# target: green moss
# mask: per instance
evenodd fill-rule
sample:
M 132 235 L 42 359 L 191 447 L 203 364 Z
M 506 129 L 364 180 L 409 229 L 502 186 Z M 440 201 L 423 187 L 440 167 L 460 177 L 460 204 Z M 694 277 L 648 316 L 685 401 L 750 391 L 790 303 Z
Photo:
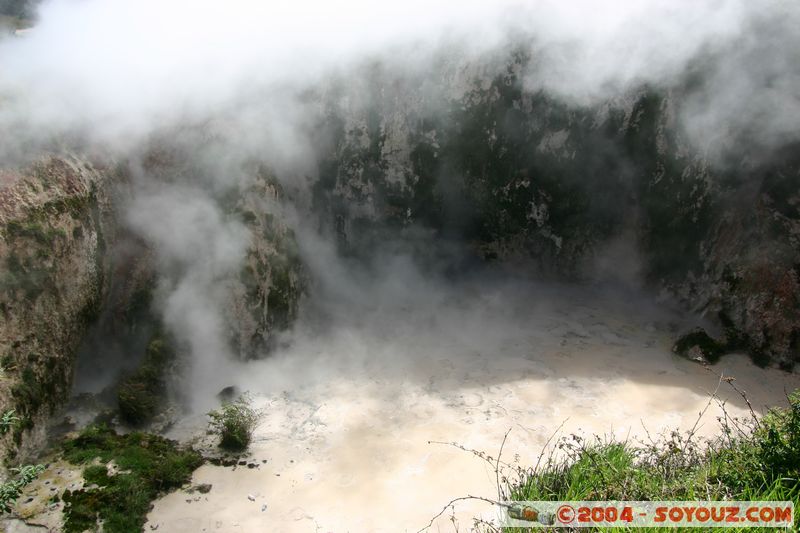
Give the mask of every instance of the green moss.
M 147 421 L 155 415 L 164 398 L 166 392 L 165 375 L 168 365 L 175 359 L 175 353 L 169 342 L 161 333 L 157 332 L 148 343 L 142 363 L 136 371 L 122 380 L 119 386 L 117 396 L 120 415 L 128 423 L 138 425 Z
M 292 277 L 292 269 L 289 263 L 285 261 L 278 261 L 271 264 L 271 272 L 270 287 L 267 299 L 267 315 L 270 326 L 279 329 L 287 329 L 295 318 L 297 309 L 298 291 Z
M 42 385 L 33 370 L 31 366 L 26 366 L 21 373 L 21 380 L 12 387 L 12 395 L 19 411 L 25 415 L 32 415 L 43 405 L 45 393 Z
M 151 393 L 147 385 L 137 380 L 138 376 L 134 375 L 124 380 L 119 387 L 117 395 L 120 414 L 126 422 L 136 425 L 144 423 L 154 416 L 159 405 L 155 398 Z
M 192 449 L 182 449 L 174 442 L 158 436 L 137 432 L 121 436 L 106 426 L 90 426 L 74 439 L 65 441 L 62 446 L 64 458 L 75 464 L 82 464 L 99 459 L 104 464 L 88 466 L 84 471 L 84 477 L 88 483 L 98 484 L 98 488 L 69 491 L 64 495 L 65 509 L 65 532 L 98 531 L 98 519 L 103 521 L 103 531 L 110 533 L 131 533 L 141 531 L 152 501 L 165 491 L 178 488 L 189 481 L 192 473 L 202 462 L 201 456 Z M 107 471 L 107 464 L 112 461 L 124 472 L 109 477 Z
M 89 465 L 84 468 L 83 473 L 83 478 L 87 484 L 96 484 L 100 486 L 107 486 L 109 479 L 107 465 Z
M 62 239 L 66 237 L 66 233 L 62 229 L 58 228 L 46 227 L 41 222 L 27 220 L 29 221 L 9 221 L 6 226 L 5 230 L 8 237 L 14 239 L 22 238 L 27 239 L 31 239 L 41 246 L 52 246 L 57 239 Z
M 12 253 L 6 258 L 6 269 L 0 277 L 0 286 L 6 292 L 12 294 L 19 291 L 28 300 L 34 300 L 45 292 L 55 292 L 55 281 L 53 277 L 53 269 L 40 260 L 35 261 L 31 258 L 17 255 Z

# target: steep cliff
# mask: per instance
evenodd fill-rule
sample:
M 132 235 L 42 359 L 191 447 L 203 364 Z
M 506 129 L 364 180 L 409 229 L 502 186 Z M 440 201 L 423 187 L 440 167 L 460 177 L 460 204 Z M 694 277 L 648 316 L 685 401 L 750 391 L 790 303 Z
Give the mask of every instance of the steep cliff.
M 289 328 L 297 317 L 299 310 L 299 302 L 306 289 L 306 275 L 300 258 L 294 233 L 284 220 L 282 203 L 285 199 L 284 191 L 273 175 L 263 167 L 252 169 L 252 178 L 233 209 L 248 228 L 250 237 L 245 263 L 230 293 L 228 325 L 232 334 L 232 345 L 236 354 L 244 360 L 265 356 L 276 346 L 278 335 Z
M 676 295 L 690 307 L 707 314 L 720 324 L 728 350 L 748 351 L 757 364 L 776 363 L 789 370 L 800 357 L 800 286 L 798 282 L 798 265 L 800 261 L 800 163 L 796 146 L 789 145 L 755 159 L 749 154 L 742 154 L 721 164 L 711 165 L 701 154 L 691 151 L 681 139 L 675 117 L 680 113 L 681 97 L 674 94 L 658 95 L 650 93 L 641 98 L 634 108 L 633 119 L 626 131 L 628 153 L 639 174 L 637 193 L 641 223 L 640 243 L 649 279 Z
M 297 316 L 300 299 L 305 292 L 306 276 L 298 251 L 295 234 L 286 220 L 287 197 L 282 185 L 266 165 L 252 160 L 241 161 L 232 156 L 232 163 L 206 160 L 204 153 L 219 154 L 220 148 L 213 139 L 204 136 L 201 127 L 155 143 L 140 156 L 142 163 L 139 179 L 156 183 L 156 198 L 176 187 L 184 196 L 199 192 L 213 204 L 221 225 L 233 226 L 247 236 L 241 259 L 233 270 L 221 269 L 213 274 L 213 285 L 223 293 L 217 304 L 221 309 L 224 323 L 222 332 L 233 355 L 243 360 L 265 356 L 276 345 L 279 334 L 289 328 Z M 160 273 L 164 280 L 187 275 L 180 269 L 166 268 Z M 209 236 L 197 235 L 198 239 L 207 240 Z M 169 255 L 169 251 L 162 250 L 160 255 Z M 207 258 L 198 258 L 198 262 L 205 263 Z
M 161 277 L 150 243 L 129 229 L 123 216 L 133 193 L 131 163 L 99 164 L 77 155 L 46 155 L 25 168 L 2 171 L 4 188 L 0 189 L 0 313 L 0 359 L 3 375 L 0 385 L 0 408 L 3 413 L 13 409 L 21 422 L 2 439 L 2 449 L 9 460 L 28 454 L 43 442 L 44 426 L 41 422 L 68 399 L 78 363 L 83 379 L 114 387 L 123 376 L 125 406 L 139 409 L 138 400 L 153 394 L 138 379 L 143 375 L 152 381 L 152 364 L 153 342 L 170 342 L 172 335 L 163 336 L 162 313 L 154 301 Z M 226 289 L 225 314 L 231 351 L 244 359 L 263 356 L 274 346 L 277 334 L 289 327 L 296 316 L 305 280 L 292 232 L 280 218 L 281 188 L 268 172 L 254 167 L 246 189 L 228 200 L 223 207 L 245 227 L 251 239 L 240 273 L 220 282 Z M 161 163 L 162 178 L 179 175 L 176 168 Z M 176 361 L 169 360 L 157 370 L 166 374 Z M 146 410 L 146 419 L 157 411 L 155 403 Z M 157 377 L 162 386 L 172 378 L 167 375 Z M 178 354 L 188 348 L 177 342 Z
M 319 176 L 314 189 L 315 205 L 324 225 L 334 230 L 344 251 L 357 255 L 401 234 L 407 240 L 419 235 L 467 242 L 474 255 L 487 259 L 529 260 L 538 274 L 573 279 L 585 277 L 621 238 L 637 253 L 613 257 L 619 271 L 631 270 L 624 263 L 642 263 L 634 269 L 644 274 L 642 282 L 666 291 L 717 321 L 728 337 L 729 347 L 749 352 L 757 363 L 775 362 L 789 369 L 797 359 L 800 328 L 798 281 L 798 199 L 800 163 L 790 145 L 778 151 L 749 149 L 728 160 L 712 159 L 686 137 L 679 118 L 698 78 L 679 79 L 671 89 L 641 88 L 615 100 L 586 106 L 569 105 L 528 87 L 522 73 L 531 71 L 527 54 L 513 52 L 486 64 L 444 61 L 436 78 L 397 77 L 376 67 L 365 69 L 357 89 L 348 93 L 335 84 L 321 98 Z
M 38 444 L 40 435 L 24 439 L 40 420 L 66 399 L 70 391 L 76 352 L 90 323 L 97 317 L 108 290 L 111 265 L 108 250 L 114 238 L 113 200 L 108 186 L 112 171 L 75 156 L 44 156 L 24 169 L 3 172 L 3 187 L 0 191 L 0 254 L 2 290 L 0 294 L 0 347 L 3 378 L 0 382 L 0 403 L 4 412 L 13 408 L 22 423 L 10 434 L 3 437 L 3 450 L 9 450 L 9 459 L 15 455 L 15 446 L 24 445 L 20 450 L 24 452 L 30 444 Z

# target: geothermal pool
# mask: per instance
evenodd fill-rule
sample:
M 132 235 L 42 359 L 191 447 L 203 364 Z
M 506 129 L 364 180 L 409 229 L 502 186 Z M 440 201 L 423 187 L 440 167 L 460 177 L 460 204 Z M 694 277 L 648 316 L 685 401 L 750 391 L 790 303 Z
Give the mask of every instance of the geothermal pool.
M 563 423 L 561 434 L 580 433 L 639 438 L 674 428 L 691 429 L 719 382 L 719 373 L 734 377 L 756 407 L 786 403 L 782 392 L 800 386 L 800 376 L 754 367 L 744 355 L 729 355 L 710 370 L 672 354 L 670 348 L 677 331 L 697 323 L 631 292 L 598 290 L 513 285 L 460 287 L 457 293 L 434 289 L 363 303 L 350 314 L 339 312 L 335 327 L 300 330 L 290 346 L 265 361 L 220 370 L 219 386 L 234 384 L 251 393 L 262 414 L 247 460 L 257 468 L 205 465 L 194 473 L 193 484 L 212 484 L 207 494 L 178 491 L 156 501 L 145 530 L 194 533 L 202 531 L 391 532 L 420 530 L 449 500 L 467 494 L 494 497 L 495 475 L 489 465 L 464 450 L 430 441 L 451 442 L 495 456 L 506 432 L 511 429 L 503 454 L 504 460 L 532 466 L 549 437 Z M 205 433 L 205 417 L 199 415 L 185 419 L 167 435 L 212 450 L 215 444 Z M 494 517 L 491 504 L 462 502 L 454 508 L 460 531 L 470 530 L 474 516 Z M 746 415 L 748 411 L 740 396 L 723 382 L 718 393 L 731 415 Z M 713 404 L 701 422 L 699 434 L 711 435 L 717 430 L 718 405 Z M 430 531 L 454 531 L 449 513 L 436 522 Z

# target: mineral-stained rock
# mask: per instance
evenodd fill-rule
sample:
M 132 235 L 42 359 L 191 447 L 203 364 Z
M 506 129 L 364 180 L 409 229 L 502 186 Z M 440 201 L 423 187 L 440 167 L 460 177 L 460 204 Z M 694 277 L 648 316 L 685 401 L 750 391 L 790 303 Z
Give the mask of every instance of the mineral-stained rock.
M 677 79 L 670 89 L 641 88 L 612 100 L 587 106 L 568 105 L 527 86 L 520 72 L 531 72 L 527 54 L 512 51 L 503 59 L 467 62 L 451 58 L 443 60 L 437 80 L 414 80 L 367 68 L 356 93 L 370 96 L 361 100 L 349 98 L 336 83 L 320 96 L 318 177 L 313 190 L 315 212 L 347 255 L 367 254 L 392 239 L 409 241 L 416 236 L 469 243 L 474 254 L 485 259 L 524 259 L 540 274 L 579 279 L 620 235 L 632 235 L 638 256 L 645 282 L 657 290 L 666 289 L 693 310 L 702 312 L 726 328 L 726 335 L 737 339 L 736 349 L 747 351 L 759 365 L 771 360 L 789 369 L 800 356 L 800 162 L 798 145 L 770 151 L 742 151 L 721 162 L 687 139 L 680 118 L 697 78 Z M 432 246 L 418 248 L 429 254 Z
M 251 241 L 245 262 L 237 279 L 231 283 L 227 316 L 234 353 L 244 360 L 266 355 L 274 346 L 277 335 L 290 327 L 297 317 L 299 302 L 305 290 L 305 276 L 293 231 L 282 218 L 283 189 L 270 172 L 263 167 L 259 167 L 253 171 L 253 180 L 237 201 L 234 208 L 250 231 Z
M 4 171 L 4 186 L 0 191 L 0 328 L 0 356 L 4 377 L 0 384 L 0 410 L 15 409 L 22 423 L 2 439 L 0 451 L 14 454 L 17 447 L 23 452 L 38 440 L 27 438 L 36 421 L 66 399 L 70 390 L 76 351 L 89 323 L 95 319 L 108 292 L 110 265 L 108 250 L 114 239 L 113 197 L 109 185 L 114 169 L 95 165 L 80 157 L 51 155 L 43 157 L 25 168 Z

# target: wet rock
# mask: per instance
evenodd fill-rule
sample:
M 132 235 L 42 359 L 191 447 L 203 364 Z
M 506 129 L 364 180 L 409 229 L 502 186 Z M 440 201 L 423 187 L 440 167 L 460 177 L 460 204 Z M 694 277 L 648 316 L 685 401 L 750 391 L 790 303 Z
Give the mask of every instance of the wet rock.
M 702 363 L 716 363 L 720 358 L 724 354 L 728 351 L 725 344 L 711 337 L 702 328 L 696 328 L 680 337 L 673 346 L 673 352 L 694 361 Z
M 237 466 L 237 461 L 235 458 L 221 457 L 212 457 L 208 459 L 210 463 L 216 466 L 233 467 Z
M 220 390 L 216 395 L 217 399 L 224 403 L 234 401 L 240 394 L 240 390 L 235 386 L 227 386 Z

